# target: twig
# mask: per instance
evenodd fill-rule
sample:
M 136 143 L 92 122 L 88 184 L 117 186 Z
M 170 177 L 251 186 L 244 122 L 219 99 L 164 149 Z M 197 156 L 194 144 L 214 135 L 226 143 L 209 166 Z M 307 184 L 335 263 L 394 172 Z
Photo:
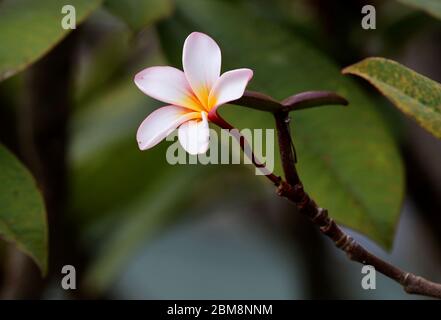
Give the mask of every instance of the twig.
M 269 96 L 256 91 L 245 91 L 243 95 L 240 99 L 230 102 L 232 104 L 274 113 L 281 111 L 294 111 L 327 105 L 348 105 L 348 101 L 344 98 L 335 93 L 327 91 L 308 91 L 293 95 L 280 102 Z
M 441 299 L 441 284 L 432 282 L 424 278 L 405 271 L 379 258 L 367 250 L 342 230 L 328 214 L 327 210 L 318 206 L 315 202 L 305 191 L 295 165 L 295 160 L 293 146 L 290 133 L 290 120 L 288 111 L 281 109 L 272 113 L 275 117 L 278 136 L 279 148 L 286 182 L 272 173 L 268 173 L 267 177 L 277 188 L 277 194 L 282 197 L 286 198 L 295 204 L 299 212 L 305 216 L 315 225 L 319 228 L 320 232 L 330 238 L 339 249 L 345 252 L 349 259 L 367 265 L 371 265 L 379 272 L 401 284 L 406 292 L 410 294 L 417 294 Z M 210 121 L 215 123 L 222 128 L 231 131 L 235 128 L 223 119 L 215 111 L 209 114 Z M 235 137 L 240 140 L 242 149 L 245 151 L 247 143 L 243 136 Z M 344 100 L 336 99 L 334 95 L 329 102 L 334 103 L 348 104 Z M 256 167 L 261 168 L 261 164 L 254 156 L 251 151 L 253 162 Z M 264 96 L 263 100 L 271 99 L 271 107 L 266 110 L 274 108 L 274 99 Z M 250 99 L 244 99 L 236 102 L 245 103 L 249 103 Z M 253 94 L 253 99 L 259 99 L 259 95 Z M 260 105 L 259 109 L 265 110 L 264 105 Z M 327 103 L 326 99 L 320 103 Z M 262 100 L 258 103 L 265 103 Z
M 348 105 L 348 101 L 344 98 L 332 92 L 324 91 L 307 91 L 309 92 L 304 92 L 291 96 L 287 98 L 281 102 L 282 106 L 282 111 L 286 112 L 299 110 L 316 107 L 320 107 L 324 105 L 341 105 L 345 106 Z
M 290 122 L 289 113 L 282 111 L 275 114 L 276 122 L 276 126 L 278 134 L 278 138 L 279 146 L 289 142 L 289 147 L 279 148 L 280 153 L 281 155 L 283 170 L 285 174 L 285 178 L 288 184 L 294 186 L 302 183 L 299 178 L 297 174 L 295 166 L 291 165 L 295 163 L 295 158 L 293 146 L 290 133 L 289 131 L 286 138 L 279 133 L 287 128 L 289 130 L 289 120 Z M 286 139 L 288 137 L 288 141 L 281 139 Z

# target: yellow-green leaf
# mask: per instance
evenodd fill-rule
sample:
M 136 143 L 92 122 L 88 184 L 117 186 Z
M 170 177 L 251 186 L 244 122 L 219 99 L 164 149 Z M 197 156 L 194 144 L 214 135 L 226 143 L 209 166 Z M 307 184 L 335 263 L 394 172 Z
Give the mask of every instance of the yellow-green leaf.
M 368 58 L 344 69 L 342 73 L 357 75 L 367 80 L 381 92 L 398 108 L 408 116 L 415 119 L 419 125 L 437 137 L 441 139 L 441 85 L 438 83 L 394 61 L 382 58 Z
M 16 244 L 18 248 L 30 256 L 39 266 L 44 275 L 47 271 L 47 265 L 48 253 L 47 244 L 48 240 L 46 216 L 44 202 L 32 176 L 24 166 L 4 147 L 0 144 L 0 234 L 6 240 Z
M 61 22 L 63 17 L 62 10 L 63 6 L 68 5 L 73 5 L 75 9 L 77 25 L 84 20 L 89 14 L 101 4 L 101 0 L 21 0 L 4 0 L 0 2 L 0 81 L 5 79 L 24 69 L 49 51 L 72 30 L 62 28 Z

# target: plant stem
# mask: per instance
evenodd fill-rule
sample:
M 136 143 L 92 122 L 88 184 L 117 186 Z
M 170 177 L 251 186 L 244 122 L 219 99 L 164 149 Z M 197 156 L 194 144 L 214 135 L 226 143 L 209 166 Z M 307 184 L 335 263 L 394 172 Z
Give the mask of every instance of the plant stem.
M 438 298 L 441 298 L 441 285 L 427 280 L 421 277 L 402 270 L 395 266 L 384 261 L 368 251 L 342 230 L 328 214 L 327 210 L 320 207 L 310 197 L 305 191 L 302 183 L 296 169 L 294 159 L 292 156 L 292 146 L 289 123 L 289 117 L 287 113 L 282 112 L 275 114 L 278 136 L 279 146 L 285 177 L 287 181 L 283 181 L 278 185 L 277 194 L 293 202 L 300 213 L 308 217 L 310 221 L 318 227 L 322 233 L 331 239 L 339 249 L 343 250 L 351 260 L 367 265 L 374 266 L 377 271 L 401 284 L 407 293 L 416 294 Z
M 296 168 L 294 165 L 295 161 L 293 146 L 289 129 L 289 113 L 283 111 L 274 114 L 276 119 L 276 126 L 278 134 L 279 149 L 282 161 L 283 170 L 285 174 L 285 178 L 288 183 L 293 186 L 301 184 L 301 182 L 297 173 Z
M 315 202 L 304 190 L 303 184 L 297 172 L 292 141 L 290 131 L 290 120 L 288 111 L 281 110 L 274 113 L 275 118 L 282 164 L 283 169 L 286 181 L 270 172 L 266 176 L 270 181 L 276 185 L 278 195 L 286 198 L 294 203 L 299 213 L 303 214 L 315 225 L 319 228 L 320 232 L 330 238 L 338 248 L 346 253 L 351 260 L 367 265 L 371 265 L 379 272 L 401 284 L 406 292 L 410 294 L 417 294 L 441 299 L 441 284 L 432 282 L 424 278 L 405 271 L 379 258 L 367 250 L 342 230 L 328 214 L 327 210 L 318 206 Z M 209 120 L 221 127 L 232 132 L 239 132 L 234 127 L 227 122 L 214 111 L 209 114 Z M 251 153 L 253 163 L 256 167 L 261 168 L 261 163 L 255 157 L 253 153 L 249 151 L 248 144 L 244 136 L 237 133 L 233 135 L 240 143 L 242 149 Z

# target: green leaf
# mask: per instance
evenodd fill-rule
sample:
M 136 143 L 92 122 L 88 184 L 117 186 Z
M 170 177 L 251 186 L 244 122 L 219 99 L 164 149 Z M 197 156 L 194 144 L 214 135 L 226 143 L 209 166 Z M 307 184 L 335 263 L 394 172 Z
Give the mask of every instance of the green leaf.
M 69 155 L 72 166 L 71 186 L 72 194 L 72 218 L 81 224 L 89 223 L 125 206 L 138 196 L 145 189 L 146 185 L 153 184 L 154 179 L 159 177 L 166 162 L 164 151 L 160 146 L 148 152 L 140 152 L 136 142 L 136 130 L 145 117 L 161 104 L 156 101 L 145 96 L 134 84 L 132 75 L 124 76 L 117 81 L 109 79 L 94 94 L 79 101 L 71 122 L 72 143 L 70 145 Z M 139 70 L 153 64 L 164 64 L 164 60 L 157 50 L 153 50 L 137 63 L 142 64 L 134 69 Z M 94 190 L 93 194 L 83 190 Z
M 437 0 L 397 0 L 402 3 L 422 10 L 425 11 L 435 17 L 439 19 L 441 19 L 441 1 Z
M 104 6 L 108 8 L 110 12 L 124 20 L 130 28 L 136 31 L 149 26 L 161 19 L 169 15 L 172 11 L 172 4 L 170 0 L 123 0 L 125 1 L 117 0 L 105 0 Z
M 383 94 L 399 109 L 405 114 L 416 120 L 418 124 L 436 137 L 441 139 L 441 85 L 433 80 L 421 75 L 406 67 L 394 61 L 382 58 L 368 58 L 359 62 L 344 69 L 342 73 L 356 75 L 365 79 L 378 89 Z
M 115 210 L 125 205 L 138 195 L 143 189 L 148 181 L 157 178 L 166 162 L 163 148 L 159 147 L 148 152 L 140 152 L 136 143 L 136 132 L 137 128 L 144 118 L 158 106 L 157 102 L 149 99 L 134 86 L 132 79 L 126 79 L 121 82 L 110 86 L 81 108 L 72 120 L 72 143 L 70 153 L 73 168 L 72 185 L 73 197 L 73 208 L 76 213 L 74 218 L 81 220 L 85 219 L 89 221 L 104 214 L 110 210 Z M 83 191 L 87 189 L 94 190 L 94 195 Z M 110 199 L 109 199 L 109 195 L 119 195 Z M 155 170 L 148 169 L 156 165 Z
M 113 17 L 111 22 L 107 21 L 108 16 L 104 16 L 102 24 L 106 23 L 105 31 L 94 43 L 88 51 L 87 58 L 79 61 L 81 62 L 76 66 L 75 81 L 75 105 L 81 105 L 83 100 L 88 100 L 98 92 L 106 88 L 119 77 L 122 69 L 127 66 L 127 61 L 133 48 L 130 44 L 131 32 L 125 26 Z M 99 17 L 97 13 L 94 17 L 97 21 Z
M 403 197 L 404 187 L 402 162 L 396 145 L 381 115 L 375 108 L 375 103 L 353 82 L 341 75 L 338 67 L 325 56 L 288 31 L 258 18 L 230 3 L 213 0 L 197 0 L 189 1 L 177 0 L 176 16 L 160 27 L 164 47 L 176 65 L 180 67 L 182 44 L 187 34 L 195 30 L 207 33 L 218 42 L 222 50 L 223 71 L 244 66 L 254 69 L 254 76 L 249 89 L 260 91 L 280 100 L 298 92 L 314 90 L 334 91 L 349 100 L 350 104 L 348 108 L 319 108 L 300 111 L 292 115 L 295 142 L 299 159 L 299 172 L 308 192 L 323 206 L 328 208 L 332 216 L 338 221 L 369 236 L 386 248 L 391 247 Z M 220 111 L 229 122 L 240 128 L 273 128 L 274 119 L 268 114 L 235 106 L 224 106 Z
M 0 6 L 0 81 L 5 79 L 24 69 L 48 52 L 72 30 L 66 30 L 61 27 L 61 21 L 64 16 L 61 12 L 63 6 L 69 4 L 74 5 L 76 12 L 76 20 L 77 24 L 84 20 L 90 13 L 100 5 L 101 0 L 77 0 L 73 1 L 65 0 L 2 0 Z
M 30 256 L 37 264 L 40 268 L 43 275 L 45 275 L 47 271 L 48 248 L 47 247 L 48 237 L 46 216 L 44 202 L 32 176 L 24 166 L 4 147 L 0 144 L 0 234 L 8 241 L 15 243 L 18 248 Z

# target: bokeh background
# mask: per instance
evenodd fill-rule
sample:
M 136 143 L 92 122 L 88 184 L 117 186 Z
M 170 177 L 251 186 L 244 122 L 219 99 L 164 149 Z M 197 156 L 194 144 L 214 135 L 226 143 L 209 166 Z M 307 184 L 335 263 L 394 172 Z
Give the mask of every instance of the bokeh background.
M 82 299 L 402 299 L 419 298 L 406 295 L 398 284 L 378 274 L 376 290 L 365 291 L 361 287 L 361 265 L 351 262 L 294 210 L 288 202 L 278 198 L 266 180 L 253 174 L 253 168 L 241 165 L 168 165 L 165 156 L 168 141 L 146 152 L 138 151 L 135 136 L 138 125 L 153 110 L 161 104 L 142 94 L 132 82 L 135 72 L 152 65 L 173 65 L 181 68 L 180 57 L 184 39 L 192 31 L 206 32 L 218 41 L 223 53 L 223 70 L 239 67 L 251 67 L 257 76 L 250 85 L 279 99 L 306 90 L 336 90 L 344 96 L 360 92 L 351 108 L 358 110 L 357 103 L 366 97 L 370 100 L 361 107 L 376 114 L 360 112 L 360 121 L 343 126 L 336 120 L 354 111 L 319 109 L 293 115 L 294 142 L 297 134 L 303 139 L 298 148 L 299 170 L 307 188 L 328 206 L 343 209 L 342 215 L 352 222 L 351 199 L 329 180 L 320 180 L 324 169 L 314 166 L 314 154 L 305 150 L 319 139 L 323 142 L 316 147 L 317 157 L 337 157 L 352 191 L 362 193 L 365 176 L 372 176 L 380 187 L 369 192 L 380 193 L 391 207 L 373 206 L 369 209 L 380 212 L 391 210 L 397 222 L 391 250 L 352 229 L 346 230 L 374 253 L 403 268 L 435 281 L 441 280 L 441 143 L 398 112 L 380 94 L 363 82 L 340 75 L 339 70 L 368 56 L 381 56 L 393 59 L 437 81 L 441 82 L 441 22 L 420 9 L 407 6 L 399 1 L 275 0 L 246 0 L 114 1 L 108 0 L 95 7 L 83 22 L 28 68 L 0 83 L 0 140 L 22 160 L 34 175 L 43 192 L 47 209 L 50 245 L 49 274 L 42 280 L 35 264 L 12 245 L 0 242 L 0 289 L 3 298 Z M 357 158 L 346 158 L 345 147 L 339 141 L 350 141 L 362 126 L 369 127 L 360 143 L 371 142 L 358 148 L 372 150 L 372 158 L 383 155 L 389 163 L 378 173 Z M 224 116 L 240 127 L 271 125 L 271 119 L 253 111 L 231 107 Z M 77 290 L 67 292 L 61 288 L 61 265 L 74 265 L 77 272 Z M 377 9 L 377 30 L 362 30 L 361 7 L 372 3 Z M 32 30 L 21 30 L 18 36 L 32 35 Z M 28 9 L 30 15 L 39 13 L 36 7 Z M 9 1 L 0 2 L 0 14 Z M 328 128 L 322 135 L 316 134 L 322 126 Z M 361 232 L 367 222 L 359 218 Z M 351 170 L 344 169 L 352 162 L 356 163 Z M 374 234 L 376 225 L 368 229 Z

